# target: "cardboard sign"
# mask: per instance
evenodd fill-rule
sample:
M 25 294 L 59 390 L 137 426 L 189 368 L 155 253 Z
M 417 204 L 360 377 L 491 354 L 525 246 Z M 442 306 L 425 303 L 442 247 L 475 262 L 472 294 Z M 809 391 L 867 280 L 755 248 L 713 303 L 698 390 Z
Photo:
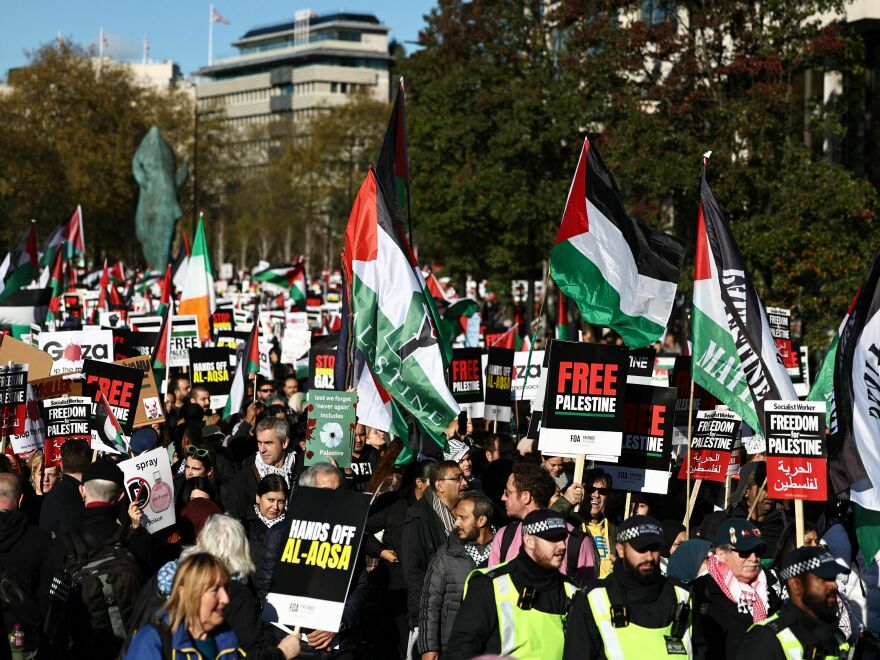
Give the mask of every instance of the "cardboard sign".
M 536 401 L 538 385 L 542 373 L 544 356 L 545 351 L 531 351 L 531 362 L 529 362 L 529 351 L 519 351 L 514 354 L 514 369 L 512 386 L 513 398 L 518 401 Z
M 24 434 L 26 424 L 27 400 L 27 380 L 28 364 L 14 364 L 7 366 L 0 366 L 0 435 Z
M 371 497 L 367 494 L 349 491 L 298 487 L 287 508 L 286 517 L 290 522 L 290 535 L 275 566 L 263 617 L 288 625 L 337 632 L 340 627 L 343 609 L 348 593 L 364 531 Z
M 21 455 L 29 453 L 44 447 L 45 437 L 45 427 L 32 383 L 26 386 L 26 418 L 23 433 L 9 435 L 14 453 Z
M 69 373 L 82 371 L 84 361 L 88 359 L 106 362 L 112 362 L 113 356 L 113 333 L 109 330 L 74 331 L 42 332 L 39 337 L 40 349 L 48 353 L 53 360 L 51 374 Z
M 650 347 L 645 348 L 633 349 L 629 350 L 628 356 L 629 362 L 629 368 L 627 374 L 627 384 L 646 385 L 653 385 L 653 376 L 656 354 L 656 350 Z
M 331 390 L 335 389 L 335 378 L 334 373 L 336 357 L 336 351 L 312 347 L 309 352 L 309 391 L 314 389 Z
M 45 426 L 45 465 L 50 466 L 60 465 L 60 450 L 62 445 L 70 439 L 81 439 L 90 443 L 91 437 L 89 421 L 91 410 L 91 400 L 86 397 L 62 397 L 43 400 L 43 419 Z
M 741 418 L 730 410 L 698 411 L 694 427 L 690 456 L 691 478 L 723 482 L 728 474 L 739 434 Z M 678 475 L 679 479 L 687 479 L 687 457 L 685 457 Z
M 485 373 L 485 396 L 484 419 L 503 422 L 509 422 L 511 417 L 511 397 L 514 351 L 509 349 L 499 348 L 489 348 L 487 354 L 487 363 Z
M 92 412 L 94 416 L 94 405 L 97 401 L 97 390 L 102 391 L 115 417 L 126 435 L 131 435 L 137 408 L 143 375 L 142 371 L 136 368 L 110 363 L 103 363 L 85 359 L 83 370 L 86 380 L 86 394 L 93 401 Z
M 192 386 L 201 386 L 207 389 L 211 398 L 210 405 L 213 410 L 221 409 L 225 406 L 231 386 L 231 370 L 228 349 L 221 347 L 213 347 L 211 348 L 193 348 L 189 350 L 190 364 L 190 381 Z
M 81 374 L 74 374 L 72 375 L 61 375 L 32 380 L 31 384 L 34 390 L 34 396 L 36 400 L 41 401 L 52 398 L 61 397 L 66 395 L 73 396 L 81 396 L 83 393 L 83 382 L 81 379 Z
M 308 418 L 304 464 L 308 466 L 332 458 L 340 468 L 351 467 L 351 448 L 354 437 L 357 396 L 356 392 L 341 392 L 316 390 L 308 392 Z
M 158 390 L 152 370 L 151 360 L 149 356 L 140 356 L 119 361 L 118 364 L 139 369 L 143 373 L 141 387 L 133 426 L 136 429 L 165 421 L 161 395 Z
M 769 496 L 776 499 L 796 499 L 816 501 L 825 501 L 827 497 L 827 452 L 825 438 L 825 420 L 826 402 L 768 401 L 765 405 L 765 418 L 767 429 L 767 488 Z
M 674 388 L 657 387 L 646 385 L 633 385 L 628 382 L 626 391 L 625 414 L 625 426 L 621 454 L 616 464 L 603 464 L 599 466 L 611 475 L 615 489 L 663 494 L 667 493 L 670 468 L 675 404 L 677 393 Z
M 147 532 L 152 533 L 173 525 L 175 521 L 174 492 L 170 461 L 166 449 L 161 446 L 132 458 L 122 461 L 118 464 L 123 473 L 126 493 L 131 502 L 136 502 L 143 515 L 141 521 Z
M 685 445 L 688 425 L 688 413 L 690 398 L 691 376 L 691 356 L 676 356 L 670 386 L 677 388 L 677 398 L 675 420 L 675 425 L 685 436 Z M 693 393 L 693 418 L 696 419 L 696 414 L 700 411 L 712 410 L 721 403 L 715 397 L 694 382 Z
M 478 348 L 454 348 L 449 367 L 448 375 L 450 391 L 457 403 L 475 403 L 483 400 L 483 389 L 482 350 Z
M 53 360 L 47 353 L 35 347 L 22 342 L 8 335 L 4 335 L 0 347 L 0 364 L 7 364 L 11 362 L 15 364 L 27 364 L 29 369 L 29 379 L 34 380 L 50 376 L 52 372 Z
M 787 372 L 791 376 L 799 376 L 800 372 L 799 361 L 799 349 L 793 345 L 791 337 L 791 309 L 767 307 L 766 311 L 770 331 Z
M 539 449 L 544 453 L 556 455 L 620 456 L 624 427 L 624 407 L 628 361 L 626 349 L 617 346 L 561 341 L 555 341 L 551 344 L 545 397 L 542 414 Z
M 170 340 L 170 349 L 169 367 L 185 367 L 189 365 L 189 349 L 201 347 L 201 341 L 199 335 L 198 320 L 196 315 L 177 315 L 172 317 L 172 330 Z

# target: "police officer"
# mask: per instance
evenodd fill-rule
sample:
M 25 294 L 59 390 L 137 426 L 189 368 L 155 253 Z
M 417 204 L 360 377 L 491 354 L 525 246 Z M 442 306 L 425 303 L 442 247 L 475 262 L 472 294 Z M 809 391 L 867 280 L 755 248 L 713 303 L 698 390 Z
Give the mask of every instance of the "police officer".
M 572 601 L 567 623 L 563 658 L 567 660 L 681 657 L 696 656 L 690 593 L 671 578 L 667 579 L 660 572 L 659 560 L 663 529 L 654 518 L 639 515 L 627 518 L 618 529 L 615 548 L 617 557 L 610 575 L 576 594 Z
M 473 571 L 466 581 L 463 600 L 452 630 L 444 660 L 466 660 L 482 654 L 490 654 L 515 657 L 519 660 L 557 660 L 563 656 L 563 620 L 576 587 L 560 571 L 565 553 L 568 530 L 565 520 L 556 511 L 540 509 L 529 513 L 522 521 L 522 544 L 518 555 L 509 561 L 492 568 Z
M 828 551 L 821 547 L 803 547 L 792 551 L 781 564 L 780 577 L 786 581 L 790 599 L 781 611 L 764 621 L 752 626 L 742 642 L 737 658 L 750 660 L 803 659 L 823 659 L 828 660 L 848 657 L 849 646 L 838 628 L 838 590 L 836 580 L 837 574 L 849 571 L 839 565 Z

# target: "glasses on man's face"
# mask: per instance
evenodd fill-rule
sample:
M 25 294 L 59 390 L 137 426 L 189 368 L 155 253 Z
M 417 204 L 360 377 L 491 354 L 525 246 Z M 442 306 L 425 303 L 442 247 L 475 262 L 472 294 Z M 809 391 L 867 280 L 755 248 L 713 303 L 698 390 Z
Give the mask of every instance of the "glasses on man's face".
M 511 490 L 505 487 L 503 491 L 504 495 L 507 497 L 509 497 L 518 491 L 514 489 L 515 490 Z
M 261 393 L 270 394 L 274 392 L 274 388 L 260 388 L 259 391 Z
M 457 475 L 458 476 L 453 476 L 442 478 L 439 480 L 461 481 L 466 481 L 466 479 L 462 472 Z
M 732 549 L 731 552 L 735 553 L 742 559 L 749 559 L 753 554 L 756 558 L 760 558 L 760 555 L 756 549 L 742 550 Z
M 609 492 L 609 489 L 605 487 L 599 487 L 593 486 L 593 487 L 586 489 L 589 494 L 596 493 L 603 496 L 607 496 Z

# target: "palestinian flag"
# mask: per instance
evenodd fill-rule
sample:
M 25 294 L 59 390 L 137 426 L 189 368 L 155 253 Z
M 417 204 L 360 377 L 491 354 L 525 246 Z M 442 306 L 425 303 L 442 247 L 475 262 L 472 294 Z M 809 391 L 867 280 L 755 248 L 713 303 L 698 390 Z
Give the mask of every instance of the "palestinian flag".
M 253 273 L 252 277 L 255 281 L 271 283 L 287 290 L 296 307 L 302 311 L 306 311 L 306 285 L 305 264 L 303 260 L 294 264 L 269 267 Z
M 446 445 L 444 432 L 459 414 L 459 408 L 447 386 L 440 338 L 429 307 L 431 303 L 424 286 L 424 278 L 376 177 L 375 171 L 371 168 L 357 196 L 345 233 L 344 267 L 351 286 L 351 308 L 355 345 L 364 355 L 366 362 L 379 384 L 441 447 Z
M 92 421 L 92 448 L 100 452 L 131 455 L 131 451 L 129 443 L 104 394 L 99 388 L 96 395 L 96 402 L 95 415 Z
M 125 283 L 126 281 L 123 262 L 118 259 L 110 271 L 110 276 L 111 280 L 114 284 L 121 285 Z
M 227 402 L 220 419 L 227 419 L 241 412 L 244 404 L 247 380 L 253 380 L 260 371 L 259 340 L 259 321 L 255 321 L 248 338 L 243 346 L 243 352 L 238 356 L 236 368 Z M 259 311 L 258 307 L 253 318 L 259 319 Z
M 166 272 L 161 284 L 161 291 L 159 304 L 157 310 L 158 315 L 163 315 L 169 306 L 172 299 L 173 289 L 171 270 L 171 266 L 169 263 L 166 267 Z
M 427 290 L 438 305 L 451 305 L 454 301 L 450 299 L 431 270 L 427 270 L 424 272 Z
M 173 325 L 172 318 L 174 311 L 174 305 L 170 304 L 163 319 L 158 338 L 152 354 L 152 368 L 156 382 L 157 389 L 164 394 L 167 393 L 167 378 L 170 359 L 170 340 L 172 335 Z
M 410 199 L 409 186 L 410 182 L 407 147 L 404 82 L 401 76 L 389 123 L 380 150 L 375 172 L 380 184 L 388 197 L 396 218 L 409 218 Z
M 499 336 L 491 343 L 491 347 L 507 349 L 517 351 L 528 351 L 530 347 L 529 337 L 523 338 L 519 329 L 519 324 L 515 324 L 510 329 Z
M 33 220 L 17 245 L 7 254 L 0 266 L 0 304 L 4 303 L 11 294 L 30 284 L 39 275 L 35 229 L 35 221 Z
M 567 301 L 565 296 L 562 290 L 558 290 L 557 305 L 557 317 L 555 331 L 555 338 L 559 340 L 566 341 L 573 340 L 572 331 L 568 320 Z
M 48 311 L 46 315 L 46 321 L 56 321 L 60 320 L 62 295 L 64 291 L 63 278 L 63 266 L 64 266 L 62 250 L 59 245 L 56 249 L 55 261 L 53 266 L 49 289 L 51 291 Z
M 67 261 L 76 260 L 81 268 L 84 264 L 85 244 L 84 239 L 83 220 L 81 206 L 78 205 L 70 219 L 58 226 L 42 247 L 42 255 L 39 266 L 44 267 L 50 264 L 57 248 L 61 246 L 63 253 L 63 258 Z
M 20 325 L 29 326 L 33 324 L 42 326 L 48 318 L 50 305 L 52 301 L 52 290 L 48 288 L 35 288 L 31 289 L 21 289 L 9 295 L 0 305 L 0 325 Z
M 578 163 L 555 244 L 551 250 L 551 272 L 553 279 L 562 291 L 576 302 L 584 319 L 590 323 L 606 326 L 617 332 L 630 348 L 643 347 L 659 339 L 664 333 L 672 308 L 685 251 L 681 241 L 660 231 L 640 224 L 626 213 L 616 185 L 594 145 L 586 138 Z
M 798 400 L 771 333 L 765 311 L 751 280 L 724 215 L 708 184 L 704 168 L 701 184 L 701 199 L 698 211 L 692 320 L 692 376 L 694 381 L 743 418 L 751 427 L 765 436 L 764 403 L 768 400 Z
M 124 303 L 117 290 L 113 281 L 105 258 L 102 272 L 99 283 L 99 299 L 98 304 L 93 313 L 93 323 L 98 311 L 108 311 L 112 308 L 124 307 Z
M 440 321 L 439 328 L 445 343 L 450 346 L 462 332 L 466 332 L 468 319 L 469 319 L 479 312 L 480 306 L 478 302 L 470 298 L 464 298 L 455 302 L 444 311 Z
M 205 234 L 203 217 L 199 216 L 195 238 L 186 273 L 186 279 L 183 289 L 178 310 L 179 314 L 195 314 L 198 320 L 199 338 L 204 342 L 210 340 L 211 332 L 211 315 L 216 309 L 214 285 L 210 259 Z

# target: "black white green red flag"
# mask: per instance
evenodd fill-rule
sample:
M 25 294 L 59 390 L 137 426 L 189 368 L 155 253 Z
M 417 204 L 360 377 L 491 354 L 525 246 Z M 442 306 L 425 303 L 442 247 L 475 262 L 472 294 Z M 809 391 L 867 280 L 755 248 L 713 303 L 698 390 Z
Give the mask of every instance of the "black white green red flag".
M 0 266 L 0 304 L 5 303 L 10 295 L 30 284 L 39 274 L 35 228 L 35 222 L 33 219 L 18 244 L 7 254 Z
M 42 247 L 42 256 L 40 262 L 40 267 L 45 267 L 52 263 L 56 249 L 60 246 L 62 250 L 63 260 L 68 261 L 76 260 L 81 268 L 84 264 L 85 245 L 84 238 L 82 207 L 78 205 L 71 217 L 65 222 L 60 224 Z
M 247 381 L 255 377 L 260 371 L 259 338 L 259 305 L 254 312 L 255 322 L 244 345 L 244 349 L 237 362 L 235 372 L 226 405 L 220 419 L 227 419 L 241 412 L 245 399 Z
M 584 142 L 555 244 L 551 250 L 551 276 L 564 294 L 576 302 L 584 319 L 591 323 L 606 326 L 617 332 L 630 348 L 639 348 L 658 340 L 664 333 L 672 308 L 685 251 L 683 243 L 676 238 L 637 222 L 626 213 L 616 184 L 589 137 Z
M 765 309 L 758 296 L 725 217 L 708 184 L 705 169 L 701 181 L 701 199 L 698 210 L 692 319 L 692 376 L 694 381 L 739 415 L 749 426 L 765 435 L 764 402 L 770 400 L 799 400 L 771 333 Z
M 447 387 L 440 337 L 429 307 L 431 297 L 425 290 L 424 279 L 403 233 L 371 168 L 356 198 L 345 233 L 344 269 L 351 285 L 351 308 L 355 345 L 362 352 L 371 371 L 378 382 L 400 407 L 411 414 L 423 429 L 440 445 L 445 445 L 445 432 L 461 410 Z
M 153 350 L 152 359 L 152 369 L 158 390 L 164 394 L 167 392 L 167 375 L 170 362 L 170 350 L 173 327 L 172 319 L 174 311 L 173 301 L 167 308 L 162 323 L 156 345 Z
M 46 316 L 46 321 L 49 322 L 60 320 L 61 310 L 61 301 L 64 289 L 63 272 L 64 263 L 63 256 L 63 251 L 60 245 L 55 247 L 55 258 L 49 287 L 51 291 L 51 296 L 48 310 Z
M 271 283 L 287 290 L 293 302 L 300 311 L 306 311 L 306 284 L 305 261 L 300 261 L 292 264 L 268 267 L 262 270 L 253 272 L 252 276 L 255 281 Z

